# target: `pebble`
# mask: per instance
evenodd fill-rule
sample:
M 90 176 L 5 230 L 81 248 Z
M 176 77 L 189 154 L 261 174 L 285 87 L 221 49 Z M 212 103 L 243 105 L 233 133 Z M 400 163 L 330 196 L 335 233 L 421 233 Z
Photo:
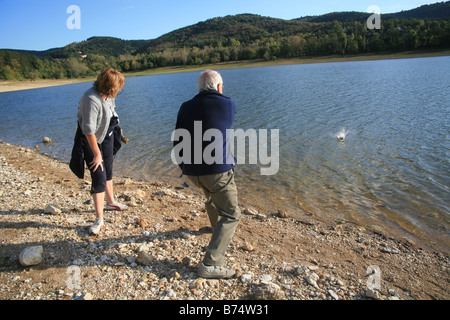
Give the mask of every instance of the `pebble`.
M 41 162 L 49 174 L 40 176 L 13 167 L 5 156 L 0 155 L 0 201 L 3 206 L 0 224 L 25 226 L 19 229 L 12 227 L 4 230 L 12 233 L 12 238 L 2 237 L 0 256 L 4 270 L 0 273 L 0 297 L 5 299 L 38 300 L 113 300 L 118 299 L 179 300 L 287 299 L 291 300 L 314 299 L 352 300 L 357 299 L 409 299 L 417 297 L 423 289 L 423 277 L 430 275 L 436 283 L 444 283 L 448 277 L 449 259 L 444 255 L 429 254 L 367 232 L 343 226 L 329 228 L 319 222 L 309 223 L 295 220 L 292 213 L 283 218 L 249 206 L 243 210 L 243 221 L 227 252 L 227 265 L 237 271 L 236 277 L 225 280 L 203 279 L 197 276 L 196 268 L 201 261 L 211 233 L 197 231 L 205 225 L 201 219 L 207 220 L 202 199 L 161 183 L 151 184 L 126 178 L 118 179 L 117 195 L 137 204 L 125 212 L 104 214 L 106 229 L 98 236 L 89 235 L 88 229 L 94 220 L 93 205 L 89 194 L 90 182 L 86 180 L 68 182 L 63 179 L 54 180 L 50 170 L 54 169 L 61 173 L 68 169 L 66 164 L 46 158 Z M 381 257 L 387 262 L 380 266 L 384 297 L 380 292 L 367 290 L 365 270 Z M 37 255 L 32 259 L 19 256 L 23 269 L 16 271 L 18 249 L 35 243 Z M 65 281 L 75 275 L 80 275 L 80 287 L 70 291 Z M 281 249 L 290 241 L 299 242 L 287 253 Z M 44 269 L 49 275 L 43 279 L 35 276 Z M 407 283 L 402 283 L 399 278 L 403 269 Z M 177 215 L 174 210 L 182 206 L 185 213 Z M 43 265 L 34 270 L 29 262 Z M 248 228 L 248 221 L 261 228 Z M 69 265 L 74 273 L 66 275 Z M 389 264 L 397 264 L 392 273 Z M 443 291 L 437 298 L 449 296 Z M 364 247 L 362 251 L 355 250 L 356 246 Z M 197 227 L 185 226 L 190 222 Z M 288 237 L 295 233 L 295 239 Z M 438 287 L 432 292 L 440 292 Z
M 58 215 L 62 213 L 62 210 L 58 205 L 54 204 L 48 204 L 44 210 L 44 213 L 52 214 L 54 215 Z
M 249 243 L 245 243 L 241 248 L 244 250 L 249 251 L 254 251 L 255 249 L 253 245 Z
M 258 211 L 254 208 L 252 207 L 248 207 L 243 210 L 243 212 L 244 214 L 254 216 L 258 215 Z
M 397 254 L 401 252 L 396 248 L 392 246 L 387 246 L 382 248 L 381 247 L 381 252 L 388 253 Z
M 290 216 L 289 213 L 283 210 L 278 210 L 277 214 L 278 216 L 278 217 L 282 218 L 286 218 Z
M 316 288 L 319 288 L 317 282 L 319 280 L 319 276 L 317 274 L 313 272 L 314 273 L 308 274 L 305 278 L 306 282 L 310 285 Z
M 43 142 L 44 144 L 48 144 L 52 143 L 52 140 L 48 137 L 43 137 Z
M 42 253 L 43 255 L 43 247 L 40 245 L 36 246 L 33 246 L 27 247 L 20 252 L 19 259 L 20 263 L 24 266 L 31 266 L 40 264 L 43 260 Z
M 262 282 L 261 284 L 257 285 L 254 286 L 253 291 L 253 295 L 256 300 L 277 300 L 282 299 L 283 295 L 283 293 L 279 285 L 276 284 L 272 282 Z
M 140 252 L 136 260 L 141 264 L 145 266 L 147 266 L 151 264 L 154 260 L 155 259 L 153 256 L 146 252 L 142 251 L 143 252 Z
M 135 222 L 140 225 L 141 228 L 145 229 L 149 226 L 149 222 L 146 220 L 141 218 L 137 218 L 136 217 Z
M 254 276 L 254 274 L 252 273 L 246 273 L 240 276 L 240 278 L 241 282 L 245 284 L 249 283 L 253 280 Z
M 373 289 L 368 288 L 364 293 L 364 295 L 365 297 L 377 300 L 382 300 L 382 298 L 379 292 Z
M 332 290 L 328 290 L 328 294 L 335 300 L 339 300 L 339 297 L 337 293 Z
M 271 276 L 273 275 L 268 274 L 264 274 L 258 277 L 261 282 L 261 283 L 266 282 L 268 283 L 271 282 L 273 277 Z

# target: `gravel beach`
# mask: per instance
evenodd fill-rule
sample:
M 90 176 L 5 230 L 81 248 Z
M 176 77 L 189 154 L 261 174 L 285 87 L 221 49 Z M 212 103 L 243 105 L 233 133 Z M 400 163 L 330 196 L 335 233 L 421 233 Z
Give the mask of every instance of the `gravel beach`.
M 91 235 L 88 230 L 96 217 L 89 192 L 91 180 L 87 174 L 84 180 L 78 179 L 70 170 L 67 164 L 41 154 L 36 150 L 0 142 L 0 299 L 5 300 L 267 300 L 444 300 L 450 299 L 449 284 L 449 254 L 413 242 L 349 223 L 320 221 L 313 216 L 295 217 L 284 211 L 270 212 L 253 204 L 240 204 L 244 214 L 227 253 L 227 266 L 238 270 L 235 278 L 224 280 L 211 280 L 199 278 L 196 273 L 197 264 L 201 261 L 211 233 L 202 195 L 192 186 L 139 181 L 124 177 L 114 177 L 115 196 L 130 207 L 126 212 L 105 212 L 106 229 L 98 236 Z

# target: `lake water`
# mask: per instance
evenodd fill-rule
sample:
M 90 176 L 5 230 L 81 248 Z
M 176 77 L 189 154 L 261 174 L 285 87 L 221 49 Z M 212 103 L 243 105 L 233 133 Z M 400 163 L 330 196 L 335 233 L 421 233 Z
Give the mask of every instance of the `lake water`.
M 261 176 L 259 165 L 245 164 L 237 167 L 237 182 L 241 199 L 254 203 L 258 207 L 273 210 L 283 209 L 302 217 L 308 212 L 326 219 L 350 221 L 365 226 L 402 233 L 411 239 L 437 243 L 449 249 L 450 189 L 450 57 L 279 66 L 221 70 L 225 85 L 224 93 L 234 100 L 238 108 L 234 129 L 279 129 L 279 172 L 274 176 Z M 180 104 L 196 95 L 198 72 L 184 73 L 127 78 L 123 93 L 117 97 L 116 103 L 122 129 L 131 142 L 120 151 L 115 163 L 115 174 L 151 181 L 162 180 L 181 186 L 180 170 L 171 161 L 171 136 Z M 82 83 L 70 85 L 0 94 L 0 139 L 6 142 L 31 147 L 39 143 L 41 151 L 68 163 L 76 126 L 76 116 L 79 98 L 93 83 Z M 42 136 L 49 136 L 54 142 L 47 147 L 41 144 Z M 344 129 L 348 132 L 345 141 L 338 141 L 337 134 Z

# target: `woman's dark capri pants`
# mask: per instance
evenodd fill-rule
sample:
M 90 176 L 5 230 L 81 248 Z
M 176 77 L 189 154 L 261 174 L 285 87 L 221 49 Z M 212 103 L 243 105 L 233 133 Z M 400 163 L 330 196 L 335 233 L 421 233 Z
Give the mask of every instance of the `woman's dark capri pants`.
M 106 181 L 112 180 L 113 176 L 113 162 L 114 158 L 113 154 L 114 150 L 114 134 L 113 132 L 116 125 L 118 124 L 117 117 L 111 118 L 109 127 L 106 135 L 102 143 L 98 144 L 100 151 L 102 155 L 103 163 L 103 170 L 102 172 L 100 165 L 94 173 L 89 165 L 93 160 L 94 156 L 92 151 L 89 145 L 85 136 L 82 137 L 86 140 L 83 144 L 84 158 L 86 163 L 89 168 L 91 175 L 92 183 L 91 190 L 91 194 L 93 194 L 105 192 L 106 188 Z

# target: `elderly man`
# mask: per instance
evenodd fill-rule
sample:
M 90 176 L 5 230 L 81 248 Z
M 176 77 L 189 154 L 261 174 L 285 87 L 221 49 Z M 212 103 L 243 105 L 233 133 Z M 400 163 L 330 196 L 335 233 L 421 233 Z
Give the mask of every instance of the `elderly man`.
M 236 274 L 234 270 L 224 267 L 225 261 L 225 253 L 240 220 L 241 214 L 238 204 L 237 190 L 234 180 L 234 168 L 236 160 L 231 155 L 228 146 L 231 138 L 227 134 L 227 129 L 231 129 L 236 109 L 234 102 L 229 98 L 223 95 L 223 81 L 221 76 L 217 71 L 207 70 L 202 73 L 198 80 L 198 86 L 199 92 L 193 99 L 183 103 L 179 111 L 175 131 L 180 130 L 189 134 L 190 139 L 186 139 L 192 152 L 189 157 L 178 163 L 183 172 L 193 184 L 202 189 L 207 199 L 205 205 L 210 222 L 213 228 L 212 236 L 202 263 L 198 266 L 198 276 L 205 278 L 229 278 Z M 208 140 L 203 137 L 207 131 L 216 133 L 215 137 Z M 205 159 L 205 154 L 211 154 L 206 151 L 211 151 L 211 145 L 215 146 L 212 158 Z M 180 141 L 174 140 L 174 149 Z

